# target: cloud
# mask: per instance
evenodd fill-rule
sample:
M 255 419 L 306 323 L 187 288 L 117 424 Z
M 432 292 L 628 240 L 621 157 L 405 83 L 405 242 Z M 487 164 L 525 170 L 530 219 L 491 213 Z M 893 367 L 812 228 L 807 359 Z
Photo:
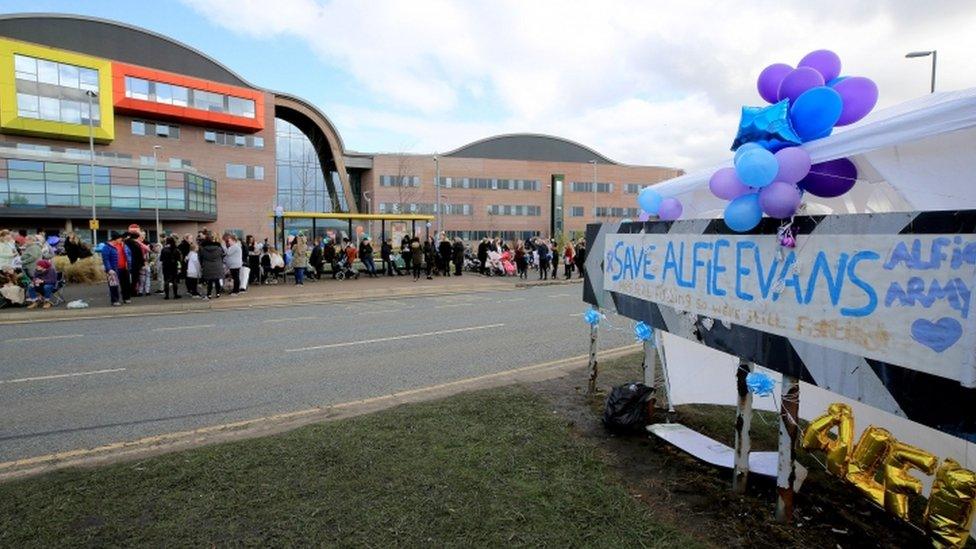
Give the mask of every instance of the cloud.
M 928 92 L 928 61 L 904 59 L 906 51 L 939 48 L 939 89 L 956 89 L 976 85 L 976 64 L 969 55 L 976 47 L 976 12 L 968 2 L 897 0 L 864 3 L 830 0 L 821 2 L 763 1 L 750 3 L 538 0 L 446 1 L 276 0 L 273 10 L 259 0 L 183 0 L 208 19 L 231 30 L 268 40 L 283 36 L 300 38 L 325 63 L 348 73 L 365 92 L 357 105 L 329 105 L 335 112 L 356 112 L 356 116 L 335 116 L 349 146 L 368 150 L 379 128 L 367 128 L 368 121 L 393 124 L 392 130 L 414 145 L 445 151 L 487 134 L 474 132 L 521 131 L 551 132 L 583 142 L 620 161 L 694 168 L 727 159 L 740 105 L 760 103 L 753 84 L 762 67 L 774 62 L 796 63 L 807 51 L 827 47 L 838 51 L 845 63 L 845 73 L 871 76 L 880 85 L 882 108 Z

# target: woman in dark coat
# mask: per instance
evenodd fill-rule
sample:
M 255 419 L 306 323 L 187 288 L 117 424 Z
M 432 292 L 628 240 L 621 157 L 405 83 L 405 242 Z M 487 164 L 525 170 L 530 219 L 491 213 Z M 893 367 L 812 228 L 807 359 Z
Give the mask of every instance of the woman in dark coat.
M 199 254 L 202 279 L 206 282 L 207 288 L 207 296 L 203 299 L 209 299 L 214 292 L 216 298 L 220 298 L 220 286 L 219 281 L 223 278 L 224 262 L 223 264 L 224 251 L 219 242 L 215 241 L 212 234 L 208 234 L 200 247 Z
M 454 276 L 461 276 L 464 257 L 464 252 L 465 248 L 463 242 L 459 237 L 455 237 L 453 245 L 453 261 L 455 269 Z
M 427 280 L 432 280 L 432 273 L 435 267 L 437 258 L 436 257 L 437 253 L 436 248 L 432 237 L 428 237 L 425 241 L 423 249 L 423 253 Z
M 439 266 L 438 270 L 441 271 L 442 276 L 450 276 L 450 263 L 453 253 L 453 248 L 449 240 L 443 235 L 442 238 L 438 246 L 439 260 Z
M 414 280 L 419 280 L 421 269 L 424 257 L 424 251 L 422 246 L 418 237 L 414 237 L 410 244 L 409 251 L 409 255 L 411 258 L 411 262 Z
M 173 294 L 173 299 L 180 299 L 181 297 L 178 292 L 178 281 L 182 256 L 173 237 L 170 236 L 165 239 L 165 245 L 160 252 L 160 261 L 164 286 L 164 299 L 169 301 L 171 287 Z

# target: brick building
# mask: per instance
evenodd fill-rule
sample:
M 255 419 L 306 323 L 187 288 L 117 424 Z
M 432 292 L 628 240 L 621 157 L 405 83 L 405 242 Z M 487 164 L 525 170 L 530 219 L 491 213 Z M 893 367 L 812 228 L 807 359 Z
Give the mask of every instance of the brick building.
M 199 51 L 161 35 L 121 23 L 76 15 L 0 15 L 0 227 L 76 231 L 87 239 L 93 203 L 100 226 L 97 239 L 134 221 L 153 232 L 157 212 L 164 231 L 189 232 L 201 228 L 270 237 L 274 228 L 270 215 L 278 207 L 287 211 L 404 214 L 434 214 L 436 223 L 449 233 L 471 239 L 490 234 L 510 238 L 536 234 L 577 233 L 593 219 L 636 217 L 636 194 L 640 187 L 678 175 L 672 168 L 622 165 L 580 144 L 552 136 L 522 134 L 491 137 L 440 155 L 372 154 L 347 151 L 338 132 L 326 115 L 299 97 L 257 87 Z M 288 218 L 284 222 L 288 231 L 312 230 L 311 221 Z M 334 223 L 334 232 L 344 232 L 345 223 Z M 326 224 L 320 222 L 315 231 L 325 234 Z

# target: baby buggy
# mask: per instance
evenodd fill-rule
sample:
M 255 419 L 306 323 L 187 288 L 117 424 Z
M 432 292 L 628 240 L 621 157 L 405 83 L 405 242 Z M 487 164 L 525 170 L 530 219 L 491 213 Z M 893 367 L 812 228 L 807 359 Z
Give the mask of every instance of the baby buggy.
M 470 250 L 466 250 L 464 253 L 463 267 L 465 271 L 472 272 L 479 272 L 481 268 L 481 262 L 477 258 Z
M 346 254 L 341 254 L 336 264 L 336 269 L 335 278 L 338 280 L 355 279 L 359 279 L 359 273 L 353 269 Z
M 501 259 L 503 255 L 499 252 L 489 251 L 487 255 L 486 265 L 486 273 L 490 276 L 505 276 L 506 272 Z
M 513 276 L 516 272 L 516 266 L 513 259 L 513 255 L 509 251 L 505 251 L 501 253 L 500 260 L 505 275 L 509 276 Z

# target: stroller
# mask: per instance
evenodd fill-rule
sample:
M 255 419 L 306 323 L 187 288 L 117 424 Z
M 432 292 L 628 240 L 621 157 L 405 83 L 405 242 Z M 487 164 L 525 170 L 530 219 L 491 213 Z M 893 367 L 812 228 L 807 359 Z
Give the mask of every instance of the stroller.
M 506 276 L 511 276 L 515 275 L 516 271 L 516 266 L 514 262 L 512 253 L 508 251 L 501 252 L 500 261 L 503 269 Z
M 355 279 L 359 279 L 359 273 L 353 269 L 347 255 L 343 253 L 339 257 L 336 263 L 336 267 L 335 278 L 338 280 Z
M 481 267 L 481 263 L 473 253 L 469 250 L 465 250 L 464 254 L 463 265 L 463 270 L 470 272 L 479 272 Z
M 506 273 L 505 268 L 502 262 L 502 253 L 490 251 L 488 253 L 486 264 L 486 273 L 490 276 L 505 276 Z

